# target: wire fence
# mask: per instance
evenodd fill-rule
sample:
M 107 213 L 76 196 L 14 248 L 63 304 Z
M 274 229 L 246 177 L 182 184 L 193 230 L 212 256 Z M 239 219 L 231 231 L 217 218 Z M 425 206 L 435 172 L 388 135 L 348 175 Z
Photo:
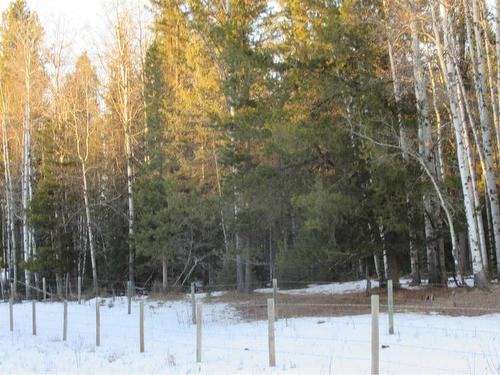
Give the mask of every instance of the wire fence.
M 333 303 L 291 302 L 278 290 L 271 290 L 273 299 L 266 292 L 254 299 L 211 304 L 210 297 L 214 292 L 182 296 L 181 302 L 165 300 L 147 300 L 141 296 L 130 297 L 130 314 L 125 307 L 127 299 L 115 297 L 83 300 L 70 303 L 65 314 L 62 303 L 27 303 L 1 303 L 0 332 L 8 329 L 19 337 L 31 336 L 33 332 L 31 325 L 36 324 L 38 340 L 63 341 L 65 325 L 67 340 L 82 340 L 98 354 L 98 347 L 112 347 L 126 352 L 146 350 L 168 353 L 167 365 L 176 369 L 192 366 L 197 362 L 208 364 L 224 363 L 234 358 L 243 363 L 258 363 L 266 367 L 274 355 L 278 365 L 301 368 L 307 373 L 312 367 L 325 373 L 348 371 L 353 372 L 377 372 L 500 373 L 500 348 L 497 340 L 500 333 L 500 307 L 484 306 L 452 306 L 436 304 L 409 304 L 381 294 L 381 304 L 367 303 Z M 488 314 L 472 318 L 473 325 L 459 317 L 443 321 L 434 319 L 434 314 L 443 312 L 454 315 L 458 312 L 467 315 Z M 206 307 L 202 316 L 193 316 L 196 305 L 203 303 Z M 318 316 L 316 320 L 303 321 L 296 316 Z M 121 295 L 128 295 L 125 282 Z M 395 324 L 388 318 L 392 313 Z
M 85 300 L 96 296 L 92 279 L 88 277 L 72 277 L 63 274 L 59 279 L 52 277 L 39 277 L 28 285 L 21 281 L 17 281 L 17 293 L 16 298 L 20 299 L 29 294 L 31 298 L 42 299 L 43 295 L 52 300 L 77 300 L 79 294 Z M 365 292 L 367 280 L 359 280 L 353 283 L 350 289 L 337 289 L 331 281 L 320 280 L 316 281 L 312 280 L 305 281 L 297 280 L 280 280 L 280 289 L 282 293 L 299 294 L 313 287 L 319 288 L 323 294 L 333 294 L 346 292 Z M 133 283 L 134 294 L 152 295 L 165 293 L 174 294 L 188 293 L 192 284 L 175 284 L 163 289 L 161 284 L 151 278 L 144 281 L 137 281 Z M 97 295 L 106 297 L 119 296 L 126 296 L 128 292 L 128 281 L 121 279 L 111 279 L 99 278 Z M 454 279 L 450 277 L 447 284 L 431 284 L 424 280 L 418 285 L 414 285 L 410 279 L 401 278 L 400 285 L 404 289 L 419 290 L 426 288 L 444 289 L 456 286 Z M 236 283 L 215 283 L 205 284 L 201 283 L 195 283 L 196 290 L 212 293 L 237 290 L 238 286 Z M 252 281 L 247 287 L 251 290 L 264 293 L 272 288 L 272 281 L 268 280 Z M 10 298 L 11 289 L 8 283 L 4 278 L 1 283 L 1 296 L 4 301 Z M 386 287 L 386 281 L 370 280 L 371 288 Z M 466 277 L 464 286 L 473 286 L 473 279 Z M 28 288 L 32 293 L 27 293 Z M 42 279 L 45 288 L 43 288 Z

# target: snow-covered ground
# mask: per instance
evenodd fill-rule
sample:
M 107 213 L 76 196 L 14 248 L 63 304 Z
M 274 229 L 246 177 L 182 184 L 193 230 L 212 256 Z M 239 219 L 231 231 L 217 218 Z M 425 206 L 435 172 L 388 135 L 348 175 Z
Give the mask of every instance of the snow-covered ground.
M 188 300 L 161 303 L 152 301 L 145 301 L 145 353 L 139 353 L 139 302 L 134 300 L 132 315 L 127 315 L 127 301 L 121 298 L 114 301 L 107 299 L 101 309 L 101 347 L 95 347 L 95 300 L 81 304 L 69 303 L 68 342 L 62 342 L 63 308 L 62 303 L 37 303 L 38 337 L 31 336 L 31 302 L 14 305 L 14 332 L 8 332 L 8 304 L 0 303 L 0 373 L 106 374 L 161 374 L 309 374 L 370 373 L 370 347 L 371 317 L 367 315 L 338 317 L 281 319 L 276 324 L 277 368 L 268 368 L 267 335 L 267 321 L 245 322 L 240 320 L 229 305 L 208 303 L 204 305 L 203 360 L 201 364 L 195 364 L 195 328 L 191 323 L 191 307 Z M 390 374 L 413 373 L 483 374 L 500 372 L 500 314 L 477 317 L 454 317 L 405 313 L 395 315 L 395 335 L 387 335 L 387 315 L 380 314 L 380 363 L 381 373 Z
M 342 282 L 324 283 L 318 284 L 312 283 L 303 288 L 286 290 L 288 289 L 280 289 L 280 293 L 285 294 L 292 294 L 290 295 L 299 294 L 344 294 L 358 292 L 363 292 L 366 288 L 366 280 L 357 280 L 355 281 Z M 261 288 L 255 290 L 255 292 L 262 293 L 272 293 L 272 288 Z M 372 279 L 371 284 L 372 287 L 379 287 L 379 282 Z
M 281 289 L 279 293 L 292 295 L 309 294 L 345 294 L 365 291 L 366 287 L 366 280 L 355 280 L 355 281 L 323 283 L 312 283 L 303 288 L 286 290 L 288 289 Z M 411 286 L 411 279 L 407 278 L 400 278 L 400 287 L 406 289 L 417 289 L 425 287 L 426 280 L 422 280 L 422 285 L 416 286 Z M 262 293 L 272 293 L 272 288 L 261 288 L 255 290 L 255 292 Z M 474 287 L 474 280 L 471 278 L 467 278 L 464 280 L 468 287 Z M 457 287 L 453 278 L 449 278 L 448 283 L 448 287 Z M 379 287 L 379 282 L 376 280 L 371 280 L 371 287 L 375 288 Z

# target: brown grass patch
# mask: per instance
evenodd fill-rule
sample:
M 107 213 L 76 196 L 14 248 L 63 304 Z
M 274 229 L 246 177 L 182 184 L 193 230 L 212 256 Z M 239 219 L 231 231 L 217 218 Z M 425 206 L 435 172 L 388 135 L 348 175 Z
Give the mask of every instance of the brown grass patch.
M 445 315 L 460 316 L 458 315 L 474 316 L 500 312 L 500 286 L 494 285 L 488 290 L 483 290 L 468 288 L 447 288 L 425 287 L 417 289 L 395 289 L 394 298 L 396 311 L 424 313 L 436 312 Z M 306 294 L 294 295 L 278 293 L 278 305 L 277 310 L 279 318 L 308 317 L 322 317 L 366 314 L 370 313 L 370 297 L 363 292 L 343 294 Z M 206 298 L 205 303 L 226 303 L 236 310 L 242 318 L 249 321 L 267 319 L 267 299 L 272 298 L 272 294 L 257 293 L 247 294 L 241 294 L 231 291 L 220 296 Z M 387 289 L 372 288 L 372 294 L 379 294 L 382 313 L 386 311 L 387 299 Z
M 159 293 L 151 294 L 148 296 L 148 300 L 162 302 L 170 302 L 181 301 L 186 299 L 186 293 L 178 292 L 170 292 L 165 294 Z

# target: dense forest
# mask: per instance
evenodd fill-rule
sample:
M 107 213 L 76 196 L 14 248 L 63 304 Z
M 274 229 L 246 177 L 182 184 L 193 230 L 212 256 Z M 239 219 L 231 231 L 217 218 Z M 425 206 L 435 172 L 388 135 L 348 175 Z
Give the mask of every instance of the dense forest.
M 500 5 L 480 0 L 274 0 L 152 0 L 145 11 L 151 13 L 153 23 L 145 26 L 134 11 L 117 1 L 110 16 L 109 39 L 102 50 L 68 59 L 66 40 L 47 40 L 37 14 L 29 9 L 25 0 L 14 0 L 3 14 L 0 27 L 1 235 L 3 276 L 29 298 L 44 276 L 62 296 L 63 285 L 80 276 L 94 293 L 128 280 L 141 287 L 168 290 L 199 280 L 205 284 L 234 286 L 243 293 L 275 277 L 290 282 L 338 280 L 371 277 L 383 281 L 409 274 L 413 282 L 446 285 L 451 276 L 459 286 L 472 274 L 477 286 L 484 287 L 500 273 L 500 209 L 498 189 L 500 178 Z

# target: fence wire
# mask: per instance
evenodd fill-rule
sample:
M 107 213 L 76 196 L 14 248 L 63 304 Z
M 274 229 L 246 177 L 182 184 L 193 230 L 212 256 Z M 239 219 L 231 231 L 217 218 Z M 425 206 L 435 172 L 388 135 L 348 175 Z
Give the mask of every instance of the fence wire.
M 500 316 L 490 315 L 500 313 L 500 307 L 462 306 L 451 306 L 435 304 L 398 304 L 397 299 L 395 305 L 396 319 L 394 335 L 387 336 L 387 320 L 385 314 L 380 317 L 381 346 L 380 353 L 380 364 L 382 368 L 405 368 L 417 372 L 426 371 L 444 373 L 455 373 L 468 363 L 479 361 L 490 369 L 500 368 L 500 355 L 496 347 L 488 351 L 432 345 L 419 345 L 416 341 L 427 332 L 432 336 L 439 332 L 465 338 L 491 338 L 493 344 L 500 333 L 500 329 L 486 328 L 482 324 L 499 325 Z M 370 303 L 305 303 L 285 301 L 279 302 L 286 296 L 277 293 L 276 351 L 277 357 L 296 358 L 301 357 L 323 361 L 325 366 L 338 366 L 341 361 L 358 363 L 359 368 L 369 369 L 371 357 L 351 355 L 352 348 L 363 348 L 363 352 L 370 352 Z M 267 304 L 263 303 L 268 296 L 264 295 L 249 301 L 236 301 L 225 303 L 223 309 L 210 308 L 203 314 L 203 363 L 214 363 L 229 358 L 236 353 L 243 357 L 256 356 L 253 360 L 266 364 L 268 355 L 267 326 L 264 322 L 252 325 L 245 322 L 267 320 Z M 145 304 L 145 330 L 146 350 L 161 350 L 167 353 L 189 352 L 194 361 L 175 362 L 175 366 L 192 366 L 195 362 L 196 340 L 196 326 L 191 323 L 192 319 L 188 294 L 181 297 L 186 303 L 172 307 L 177 301 L 150 301 Z M 139 350 L 139 302 L 146 299 L 135 296 L 132 300 L 132 315 L 126 314 L 126 299 L 113 297 L 100 300 L 101 346 L 116 346 L 125 347 L 131 352 L 135 346 Z M 91 345 L 95 337 L 95 300 L 90 299 L 81 303 L 68 303 L 68 339 L 79 337 Z M 399 322 L 398 317 L 410 313 L 418 314 L 432 312 L 489 313 L 486 317 L 473 318 L 478 327 L 460 327 L 460 320 L 453 326 L 430 324 Z M 37 303 L 37 329 L 40 339 L 53 340 L 57 338 L 62 341 L 63 319 L 63 304 Z M 14 314 L 14 333 L 19 337 L 30 336 L 32 315 L 30 303 L 13 304 Z M 300 321 L 293 318 L 303 309 L 316 311 L 318 319 L 315 323 L 329 328 L 320 335 L 297 333 L 296 326 Z M 453 362 L 454 357 L 457 361 L 447 367 L 420 362 L 412 363 L 394 359 L 393 353 L 406 354 L 405 358 L 418 358 L 424 352 L 441 355 Z M 8 309 L 1 309 L 0 326 L 0 335 L 4 337 L 8 334 Z M 175 321 L 168 320 L 165 311 L 171 308 L 175 310 Z M 197 294 L 197 300 L 210 301 L 210 296 Z M 119 307 L 124 316 L 118 320 L 114 309 Z M 388 304 L 380 304 L 380 312 L 388 311 Z M 335 325 L 341 328 L 342 336 L 335 333 Z M 343 320 L 329 320 L 332 316 L 346 318 Z M 119 331 L 119 338 L 112 337 Z

